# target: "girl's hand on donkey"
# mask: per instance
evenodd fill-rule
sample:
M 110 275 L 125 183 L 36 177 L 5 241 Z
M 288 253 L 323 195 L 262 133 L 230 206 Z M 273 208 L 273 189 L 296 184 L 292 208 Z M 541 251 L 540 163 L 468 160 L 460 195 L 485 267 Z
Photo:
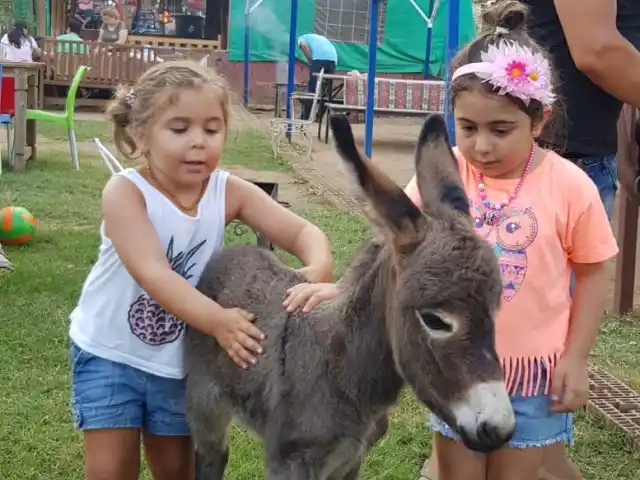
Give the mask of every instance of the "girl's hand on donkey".
M 328 283 L 301 283 L 287 290 L 288 296 L 282 304 L 287 312 L 292 312 L 301 307 L 303 312 L 309 312 L 318 305 L 323 302 L 335 298 L 338 294 L 338 288 L 336 284 Z
M 225 314 L 219 320 L 216 325 L 214 334 L 217 340 L 220 344 L 227 352 L 233 361 L 241 367 L 247 369 L 250 364 L 257 364 L 257 359 L 255 355 L 261 355 L 265 352 L 258 342 L 266 338 L 265 334 L 251 323 L 257 318 L 248 312 L 238 308 L 232 308 L 230 309 L 225 309 Z

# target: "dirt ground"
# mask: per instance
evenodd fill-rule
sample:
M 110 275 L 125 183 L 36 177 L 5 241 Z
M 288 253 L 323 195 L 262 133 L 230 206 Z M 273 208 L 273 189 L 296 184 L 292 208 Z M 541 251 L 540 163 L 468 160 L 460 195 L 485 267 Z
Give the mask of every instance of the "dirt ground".
M 301 180 L 290 174 L 281 172 L 273 172 L 257 171 L 245 168 L 227 165 L 224 168 L 234 175 L 245 179 L 254 181 L 273 182 L 278 184 L 278 200 L 294 205 L 298 208 L 303 208 L 311 202 L 316 203 L 316 199 L 312 194 L 306 181 Z

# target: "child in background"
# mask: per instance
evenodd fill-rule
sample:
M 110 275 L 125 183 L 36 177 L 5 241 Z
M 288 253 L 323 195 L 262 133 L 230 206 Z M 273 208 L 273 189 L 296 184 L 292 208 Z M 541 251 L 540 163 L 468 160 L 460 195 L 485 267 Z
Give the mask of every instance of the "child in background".
M 524 30 L 527 10 L 517 1 L 505 1 L 494 7 L 487 17 L 492 23 L 492 29 L 478 37 L 456 57 L 452 66 L 451 98 L 455 121 L 457 147 L 455 151 L 463 184 L 470 200 L 472 219 L 477 232 L 494 246 L 503 277 L 503 301 L 495 326 L 497 351 L 505 372 L 505 379 L 516 416 L 516 431 L 508 445 L 497 451 L 484 455 L 467 449 L 452 429 L 433 414 L 430 423 L 434 431 L 439 480 L 536 480 L 544 451 L 560 443 L 573 443 L 572 412 L 586 404 L 588 392 L 587 362 L 603 315 L 607 279 L 605 262 L 617 254 L 618 249 L 596 186 L 579 167 L 551 152 L 538 147 L 535 142 L 555 103 L 551 67 L 543 52 L 533 43 Z M 333 297 L 339 287 L 329 284 L 303 285 L 292 287 L 284 305 L 291 310 L 302 306 L 306 311 L 322 301 Z M 405 190 L 416 204 L 422 204 L 414 177 Z M 573 295 L 569 292 L 572 271 L 576 274 Z
M 225 309 L 195 289 L 202 270 L 211 255 L 223 247 L 225 225 L 237 218 L 306 264 L 302 271 L 311 282 L 331 279 L 332 261 L 328 240 L 319 229 L 278 204 L 255 185 L 219 169 L 229 121 L 230 97 L 225 81 L 212 70 L 193 62 L 165 62 L 146 71 L 130 91 L 121 90 L 108 110 L 114 124 L 115 142 L 122 155 L 145 158 L 147 164 L 139 170 L 128 169 L 112 177 L 103 191 L 101 241 L 98 259 L 85 281 L 78 304 L 71 316 L 72 399 L 76 426 L 83 431 L 86 479 L 134 480 L 139 476 L 141 435 L 150 471 L 157 480 L 182 480 L 193 477 L 193 453 L 184 407 L 183 339 L 185 323 L 215 337 L 241 369 L 250 366 L 263 351 L 260 342 L 265 336 L 254 324 L 251 313 L 238 309 Z

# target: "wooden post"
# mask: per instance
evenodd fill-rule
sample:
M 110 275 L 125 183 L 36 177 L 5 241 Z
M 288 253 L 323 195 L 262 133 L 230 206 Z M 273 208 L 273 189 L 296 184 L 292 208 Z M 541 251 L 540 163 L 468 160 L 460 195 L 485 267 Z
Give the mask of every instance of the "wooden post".
M 628 314 L 633 310 L 634 302 L 637 242 L 639 203 L 639 198 L 636 192 L 636 179 L 639 173 L 640 155 L 638 146 L 640 142 L 640 118 L 636 109 L 625 105 L 618 123 L 618 151 L 617 155 L 618 167 L 618 177 L 621 189 L 618 201 L 618 215 L 617 238 L 620 251 L 616 263 L 614 295 L 614 313 L 620 316 Z
M 44 69 L 40 68 L 35 72 L 30 72 L 27 81 L 27 109 L 37 109 L 42 108 L 40 94 L 40 82 L 42 82 L 44 77 L 43 73 Z M 34 120 L 26 120 L 26 144 L 30 149 L 30 156 L 29 160 L 35 161 L 36 155 L 37 131 L 36 132 L 37 122 Z
M 46 36 L 46 18 L 47 10 L 45 2 L 47 0 L 41 0 L 40 2 L 36 2 L 36 13 L 37 31 L 38 35 L 42 36 Z
M 25 149 L 26 139 L 26 118 L 28 82 L 27 72 L 25 70 L 18 68 L 15 73 L 15 103 L 14 126 L 13 153 L 12 165 L 15 172 L 23 172 L 26 167 Z

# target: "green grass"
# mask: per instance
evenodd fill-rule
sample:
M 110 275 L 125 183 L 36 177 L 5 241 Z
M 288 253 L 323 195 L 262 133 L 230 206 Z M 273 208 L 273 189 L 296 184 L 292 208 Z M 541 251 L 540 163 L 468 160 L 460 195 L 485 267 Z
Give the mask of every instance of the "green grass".
M 75 121 L 75 127 L 76 137 L 79 142 L 90 141 L 95 137 L 99 138 L 103 141 L 108 141 L 112 138 L 112 127 L 108 122 L 102 121 Z M 67 142 L 67 132 L 65 128 L 55 124 L 42 122 L 38 122 L 37 127 L 37 131 L 38 135 L 49 139 L 63 142 Z
M 619 319 L 613 316 L 606 316 L 601 327 L 599 341 L 592 357 L 594 363 L 603 368 L 626 383 L 636 391 L 640 391 L 640 324 L 638 319 Z
M 263 134 L 251 129 L 229 131 L 223 161 L 229 158 L 233 158 L 233 164 L 237 166 L 255 170 L 266 170 L 282 172 L 291 172 L 291 167 L 282 159 L 273 160 L 271 153 L 272 149 L 270 141 Z M 93 138 L 99 138 L 104 144 L 112 142 L 112 128 L 109 123 L 102 121 L 78 121 L 75 128 L 77 141 L 86 144 L 88 149 L 93 149 Z M 54 124 L 40 122 L 36 128 L 39 135 L 60 144 L 59 148 L 64 149 L 68 141 L 67 132 L 64 127 Z M 42 158 L 45 146 L 38 151 L 38 156 Z M 82 152 L 80 161 L 82 164 Z
M 0 386 L 0 478 L 4 480 L 64 480 L 82 478 L 81 436 L 73 429 L 69 406 L 68 339 L 68 316 L 75 304 L 83 281 L 97 254 L 100 192 L 109 175 L 96 157 L 84 157 L 81 171 L 73 172 L 65 152 L 46 153 L 41 149 L 41 160 L 30 166 L 25 174 L 6 173 L 1 177 L 0 205 L 14 204 L 28 207 L 40 220 L 41 229 L 33 243 L 24 247 L 6 249 L 17 270 L 12 275 L 0 275 Z M 362 478 L 404 480 L 417 478 L 422 463 L 430 451 L 430 434 L 425 426 L 426 412 L 406 391 L 393 414 L 393 422 L 389 433 L 368 457 Z M 577 443 L 572 455 L 589 479 L 608 480 L 639 479 L 640 459 L 620 433 L 591 416 L 579 415 L 576 424 Z M 308 203 L 306 209 L 299 212 L 320 226 L 331 237 L 338 271 L 344 267 L 368 234 L 368 228 L 359 218 L 327 206 Z M 623 354 L 620 347 L 638 332 L 635 327 L 610 320 L 603 330 L 598 349 L 599 357 L 606 358 L 620 370 L 628 369 L 627 378 L 638 381 L 640 369 L 631 344 Z M 230 464 L 227 479 L 254 480 L 263 478 L 262 451 L 261 444 L 243 429 L 236 426 L 233 430 Z M 247 146 L 228 146 L 226 163 L 241 164 L 250 156 L 252 164 L 281 170 L 283 165 L 270 163 L 270 149 L 264 149 L 257 153 Z M 227 238 L 230 242 L 253 242 L 253 236 L 247 232 L 238 239 L 229 230 Z M 247 143 L 265 141 L 241 135 Z

